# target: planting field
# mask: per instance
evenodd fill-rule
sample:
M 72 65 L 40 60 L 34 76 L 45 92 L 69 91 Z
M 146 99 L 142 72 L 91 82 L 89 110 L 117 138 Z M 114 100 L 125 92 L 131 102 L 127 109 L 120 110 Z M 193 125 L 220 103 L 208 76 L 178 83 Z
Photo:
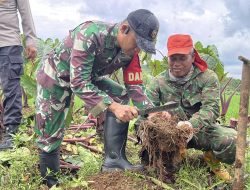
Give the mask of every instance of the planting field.
M 200 190 L 213 190 L 231 189 L 231 183 L 226 183 L 215 176 L 204 162 L 203 157 L 203 152 L 189 149 L 186 156 L 178 162 L 178 167 L 172 176 L 158 174 L 162 172 L 162 168 L 156 168 L 148 167 L 143 173 L 123 172 L 108 174 L 110 173 L 100 173 L 104 150 L 101 137 L 96 132 L 97 121 L 92 122 L 86 121 L 87 115 L 83 108 L 83 103 L 78 97 L 70 104 L 74 105 L 66 122 L 71 123 L 65 132 L 65 137 L 62 143 L 60 162 L 61 171 L 58 175 L 60 186 L 51 189 L 64 190 L 96 189 L 119 190 L 146 190 L 157 189 Z M 54 48 L 60 41 L 48 39 L 39 41 L 39 55 L 35 62 L 25 64 L 24 73 L 22 81 L 24 99 L 23 120 L 19 131 L 14 137 L 15 149 L 0 152 L 0 190 L 36 190 L 38 189 L 45 190 L 49 187 L 40 184 L 44 180 L 40 177 L 38 161 L 38 150 L 35 145 L 34 122 L 34 105 L 36 94 L 35 70 L 43 54 L 49 50 Z M 214 45 L 205 47 L 200 42 L 196 42 L 196 48 L 208 62 L 209 68 L 214 69 L 220 80 L 224 77 L 224 69 L 222 64 L 219 59 L 217 49 Z M 142 54 L 142 67 L 146 68 L 144 73 L 145 85 L 156 75 L 166 69 L 167 59 L 159 60 L 152 60 L 150 56 Z M 133 121 L 130 122 L 129 135 L 127 149 L 127 157 L 133 164 L 140 163 L 139 155 L 142 145 L 137 143 L 134 133 Z M 238 91 L 233 97 L 225 117 L 226 124 L 229 123 L 230 118 L 238 118 L 240 97 Z M 246 155 L 246 182 L 245 187 L 250 190 L 250 151 L 248 147 Z M 233 177 L 234 174 L 234 166 L 223 164 Z M 170 134 L 172 130 L 165 130 L 163 126 L 160 130 Z M 160 163 L 157 159 L 155 163 L 160 167 L 167 163 Z M 122 77 L 117 72 L 114 78 L 118 80 Z M 149 131 L 152 125 L 150 123 L 144 131 Z M 0 92 L 0 104 L 3 96 Z M 164 144 L 165 139 L 157 144 Z M 1 118 L 0 129 L 2 128 L 2 118 Z M 250 128 L 248 131 L 248 137 L 250 137 Z M 0 108 L 0 117 L 2 112 L 1 106 Z M 175 140 L 180 140 L 175 135 Z M 157 149 L 159 147 L 156 146 L 151 148 Z M 163 155 L 156 155 L 157 158 Z M 166 159 L 160 159 L 162 162 Z M 149 138 L 153 137 L 149 134 Z
M 226 121 L 229 122 L 230 118 L 238 118 L 239 110 L 240 100 L 240 96 L 239 94 L 235 94 L 232 98 L 232 100 L 229 106 L 228 113 L 227 111 L 226 117 Z M 250 103 L 249 105 L 249 109 L 248 109 L 249 111 L 248 111 L 250 115 Z
M 123 187 L 126 189 L 176 189 L 191 190 L 195 189 L 199 190 L 218 189 L 230 189 L 231 185 L 225 183 L 213 175 L 201 158 L 202 152 L 193 150 L 193 149 L 188 150 L 188 155 L 184 160 L 174 177 L 175 183 L 171 184 L 161 183 L 157 178 L 153 170 L 149 170 L 145 173 L 138 174 L 129 172 L 113 174 L 100 174 L 100 168 L 102 160 L 103 145 L 99 138 L 96 134 L 94 126 L 86 130 L 67 130 L 65 136 L 66 142 L 63 143 L 61 151 L 62 169 L 62 173 L 58 175 L 61 185 L 55 189 L 107 189 L 117 190 Z M 46 189 L 48 188 L 40 184 L 41 180 L 38 168 L 38 152 L 34 142 L 33 121 L 28 118 L 31 111 L 26 112 L 26 118 L 21 128 L 21 132 L 15 136 L 16 149 L 12 151 L 5 151 L 0 153 L 0 190 L 13 189 Z M 128 140 L 127 155 L 131 162 L 136 163 L 140 162 L 138 155 L 141 145 L 134 145 L 133 129 L 131 127 L 129 136 L 133 140 Z M 73 138 L 88 138 L 88 145 L 93 148 L 91 151 L 83 146 L 80 142 L 71 144 L 66 141 Z M 226 118 L 237 117 L 237 113 L 236 108 L 238 104 L 233 101 L 239 101 L 239 97 L 235 96 L 228 112 L 231 115 Z M 83 123 L 86 118 L 82 111 L 78 111 L 74 116 L 73 120 L 74 124 Z M 246 156 L 247 162 L 246 173 L 250 173 L 250 151 L 249 149 Z M 83 105 L 76 98 L 74 111 Z M 230 172 L 233 176 L 234 169 L 233 166 L 224 165 Z M 248 178 L 246 185 L 246 189 L 250 189 L 250 179 Z M 71 167 L 71 170 L 66 169 Z M 98 150 L 96 152 L 92 150 Z M 116 184 L 113 180 L 116 180 Z

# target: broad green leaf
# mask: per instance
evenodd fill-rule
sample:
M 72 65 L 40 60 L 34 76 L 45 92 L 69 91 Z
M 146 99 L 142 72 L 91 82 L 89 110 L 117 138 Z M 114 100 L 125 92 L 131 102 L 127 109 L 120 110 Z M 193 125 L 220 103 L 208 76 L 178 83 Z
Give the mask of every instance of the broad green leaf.
M 201 42 L 199 41 L 195 43 L 195 49 L 199 52 L 201 52 L 199 51 L 203 49 L 203 46 Z
M 30 150 L 29 149 L 25 147 L 23 147 L 9 151 L 1 151 L 0 158 L 0 164 L 6 162 L 13 160 L 21 160 L 25 158 L 25 157 L 29 157 L 31 154 Z
M 195 48 L 199 53 L 202 59 L 206 61 L 208 65 L 208 68 L 212 70 L 217 74 L 219 81 L 221 81 L 225 75 L 224 71 L 224 67 L 222 62 L 220 61 L 219 56 L 218 50 L 216 46 L 214 45 L 208 45 L 207 47 L 203 47 L 202 43 L 201 42 L 197 42 L 195 45 Z
M 209 52 L 213 52 L 213 55 L 218 58 L 219 58 L 219 55 L 217 47 L 214 45 L 208 45 L 208 47 L 207 48 L 211 51 Z
M 208 68 L 214 71 L 216 67 L 216 66 L 218 63 L 215 58 L 209 55 L 210 54 L 200 53 L 201 58 L 205 61 L 206 61 L 207 65 L 208 63 Z
M 31 96 L 32 97 L 36 97 L 36 83 L 35 79 L 34 79 L 31 77 L 25 74 L 25 76 L 24 74 L 21 78 L 21 84 L 24 89 L 24 90 L 30 99 Z
M 151 73 L 154 77 L 155 76 L 162 72 L 166 69 L 166 65 L 163 64 L 162 61 L 156 60 L 154 60 L 149 63 L 149 67 L 151 71 Z
M 84 163 L 79 155 L 68 155 L 63 157 L 65 161 L 74 165 L 81 167 L 85 164 Z
M 222 80 L 225 76 L 224 70 L 224 66 L 220 63 L 219 62 L 216 66 L 215 70 L 214 70 L 218 77 L 219 81 L 223 81 Z
M 21 142 L 26 142 L 31 141 L 34 135 L 33 133 L 33 135 L 29 135 L 26 133 L 22 133 L 19 138 L 18 140 Z

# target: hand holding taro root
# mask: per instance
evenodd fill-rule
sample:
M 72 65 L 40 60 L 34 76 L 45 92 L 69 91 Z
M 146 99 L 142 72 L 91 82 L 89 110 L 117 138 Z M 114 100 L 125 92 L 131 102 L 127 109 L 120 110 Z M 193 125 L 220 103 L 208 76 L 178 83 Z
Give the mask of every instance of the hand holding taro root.
M 164 178 L 163 176 L 172 172 L 179 166 L 183 158 L 183 151 L 187 147 L 187 143 L 191 140 L 193 136 L 196 131 L 192 126 L 190 122 L 186 121 L 179 121 L 178 117 L 174 115 L 171 116 L 168 112 L 164 111 L 164 112 L 151 113 L 146 120 L 142 121 L 140 125 L 138 134 L 142 142 L 142 150 L 147 150 L 149 157 L 149 166 L 156 168 L 157 172 L 159 169 L 160 178 Z
M 147 116 L 148 126 L 150 122 L 153 127 L 154 125 L 154 130 L 160 131 L 160 129 L 162 129 L 161 133 L 164 134 L 169 137 L 176 136 L 178 136 L 178 138 L 172 138 L 174 139 L 178 139 L 182 141 L 181 145 L 184 146 L 182 145 L 186 146 L 186 142 L 187 143 L 193 138 L 195 130 L 192 125 L 189 121 L 181 121 L 175 116 L 171 116 L 171 114 L 170 113 L 166 111 L 164 111 L 160 112 L 150 113 L 148 117 Z M 178 142 L 176 140 L 176 145 L 178 145 Z M 175 144 L 174 142 L 171 143 Z M 167 128 L 166 130 L 164 129 Z
M 190 132 L 188 137 L 186 141 L 187 143 L 192 139 L 194 134 L 192 124 L 188 121 L 180 121 L 178 122 L 176 127 L 179 128 L 184 128 L 185 127 L 190 128 Z

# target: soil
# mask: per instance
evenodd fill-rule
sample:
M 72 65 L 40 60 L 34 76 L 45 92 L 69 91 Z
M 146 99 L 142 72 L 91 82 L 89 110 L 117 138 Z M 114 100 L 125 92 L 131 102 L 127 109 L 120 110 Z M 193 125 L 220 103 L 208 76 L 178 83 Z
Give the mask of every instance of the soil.
M 89 185 L 89 189 L 98 190 L 143 190 L 147 189 L 154 190 L 161 190 L 162 188 L 156 185 L 152 182 L 150 180 L 144 179 L 136 175 L 136 173 L 116 172 L 112 172 L 110 173 L 102 173 L 92 176 L 88 179 Z
M 177 117 L 172 117 L 168 119 L 160 113 L 158 113 L 153 117 L 142 122 L 140 126 L 140 134 L 144 135 L 140 135 L 142 142 L 142 150 L 147 152 L 148 156 L 148 165 L 156 170 L 160 180 L 162 180 L 165 182 L 174 182 L 174 174 L 178 169 L 181 163 L 184 156 L 185 156 L 185 152 L 187 145 L 187 140 L 195 131 L 194 129 L 189 127 L 190 126 L 185 125 L 181 127 L 176 127 L 178 122 L 179 121 Z

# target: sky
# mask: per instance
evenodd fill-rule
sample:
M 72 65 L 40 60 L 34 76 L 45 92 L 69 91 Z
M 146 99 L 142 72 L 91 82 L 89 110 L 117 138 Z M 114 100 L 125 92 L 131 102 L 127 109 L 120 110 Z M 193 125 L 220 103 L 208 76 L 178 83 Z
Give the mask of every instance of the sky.
M 156 48 L 166 54 L 166 42 L 169 35 L 178 33 L 189 34 L 192 36 L 194 42 L 201 41 L 204 46 L 213 44 L 218 48 L 220 59 L 223 63 L 225 67 L 225 71 L 229 72 L 229 76 L 236 78 L 241 78 L 242 66 L 242 62 L 237 59 L 240 54 L 250 60 L 250 0 L 30 0 L 30 4 L 35 24 L 38 37 L 43 39 L 52 38 L 57 38 L 62 39 L 67 35 L 69 30 L 72 29 L 81 23 L 88 20 L 100 20 L 113 23 L 120 22 L 126 18 L 129 12 L 142 8 L 147 9 L 154 13 L 159 20 L 160 26 Z

